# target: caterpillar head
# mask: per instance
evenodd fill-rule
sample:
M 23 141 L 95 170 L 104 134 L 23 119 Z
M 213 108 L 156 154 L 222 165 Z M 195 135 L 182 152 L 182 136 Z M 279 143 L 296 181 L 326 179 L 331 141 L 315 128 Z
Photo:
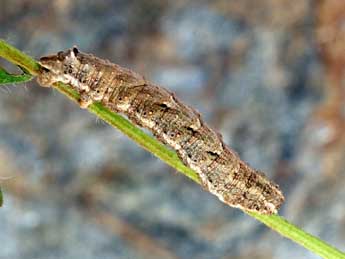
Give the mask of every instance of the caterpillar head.
M 49 86 L 53 83 L 59 81 L 64 82 L 64 74 L 72 74 L 77 67 L 81 64 L 77 58 L 79 51 L 75 45 L 73 48 L 63 51 L 61 51 L 56 54 L 40 57 L 39 64 L 41 65 L 41 69 L 37 79 L 39 84 L 43 86 Z

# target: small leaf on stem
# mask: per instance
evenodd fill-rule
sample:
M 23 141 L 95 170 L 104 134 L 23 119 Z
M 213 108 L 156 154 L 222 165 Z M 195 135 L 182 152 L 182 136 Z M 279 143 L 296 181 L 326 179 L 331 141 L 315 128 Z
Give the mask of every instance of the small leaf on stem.
M 19 75 L 16 75 L 8 73 L 6 70 L 1 67 L 0 68 L 0 85 L 15 83 L 21 83 L 29 81 L 33 78 L 33 76 L 29 74 L 22 69 L 23 73 L 24 74 Z

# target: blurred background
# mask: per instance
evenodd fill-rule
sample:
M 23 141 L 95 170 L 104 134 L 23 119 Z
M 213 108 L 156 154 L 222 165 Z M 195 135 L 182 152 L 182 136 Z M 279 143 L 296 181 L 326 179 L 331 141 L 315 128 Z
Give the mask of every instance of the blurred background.
M 0 37 L 36 58 L 77 45 L 82 50 L 130 68 L 146 76 L 146 78 L 175 92 L 180 98 L 200 111 L 207 122 L 222 133 L 225 141 L 249 164 L 263 171 L 281 186 L 286 196 L 286 201 L 280 212 L 288 220 L 341 249 L 345 250 L 345 84 L 345 2 L 336 0 L 313 1 L 263 0 L 163 1 L 159 0 L 137 1 L 0 0 Z M 283 238 L 239 210 L 228 207 L 185 177 L 151 155 L 114 129 L 79 107 L 54 90 L 42 88 L 34 80 L 26 85 L 12 85 L 0 88 L 0 182 L 4 192 L 5 204 L 0 210 L 0 259 L 117 258 L 234 258 L 238 259 L 255 258 L 319 258 L 310 252 Z M 2 60 L 0 65 L 7 68 L 12 67 Z

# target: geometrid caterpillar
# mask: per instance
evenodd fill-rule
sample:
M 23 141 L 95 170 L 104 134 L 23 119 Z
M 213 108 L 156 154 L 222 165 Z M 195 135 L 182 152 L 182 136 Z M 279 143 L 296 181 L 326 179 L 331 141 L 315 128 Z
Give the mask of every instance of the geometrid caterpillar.
M 266 178 L 264 174 L 253 169 L 244 162 L 228 147 L 223 142 L 221 136 L 202 121 L 198 112 L 178 100 L 174 94 L 163 88 L 155 85 L 148 81 L 138 74 L 120 66 L 79 51 L 76 47 L 66 51 L 62 51 L 54 55 L 42 57 L 39 62 L 42 67 L 42 71 L 38 77 L 38 83 L 43 86 L 49 86 L 57 82 L 68 84 L 80 93 L 80 107 L 85 108 L 94 102 L 100 102 L 112 111 L 126 115 L 136 125 L 149 129 L 158 140 L 174 149 L 184 164 L 197 172 L 205 189 L 217 196 L 220 200 L 231 206 L 264 214 L 275 214 L 285 199 L 278 186 Z

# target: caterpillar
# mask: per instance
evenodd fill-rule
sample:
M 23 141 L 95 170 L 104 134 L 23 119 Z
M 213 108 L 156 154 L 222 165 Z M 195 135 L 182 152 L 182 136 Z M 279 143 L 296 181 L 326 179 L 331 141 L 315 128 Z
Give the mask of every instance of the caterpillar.
M 237 154 L 224 144 L 222 137 L 205 123 L 198 112 L 182 102 L 171 92 L 146 80 L 143 76 L 109 61 L 98 58 L 90 54 L 84 53 L 73 47 L 73 48 L 40 58 L 41 70 L 37 78 L 38 83 L 42 86 L 48 87 L 57 82 L 68 84 L 80 94 L 79 104 L 81 108 L 86 108 L 94 102 L 99 102 L 112 111 L 124 115 L 135 124 L 148 129 L 160 141 L 175 150 L 179 157 L 185 165 L 196 171 L 201 180 L 203 187 L 228 205 L 249 211 L 253 211 L 262 214 L 272 214 L 277 212 L 284 200 L 284 197 L 278 185 L 272 182 L 262 173 L 252 168 L 239 158 Z

